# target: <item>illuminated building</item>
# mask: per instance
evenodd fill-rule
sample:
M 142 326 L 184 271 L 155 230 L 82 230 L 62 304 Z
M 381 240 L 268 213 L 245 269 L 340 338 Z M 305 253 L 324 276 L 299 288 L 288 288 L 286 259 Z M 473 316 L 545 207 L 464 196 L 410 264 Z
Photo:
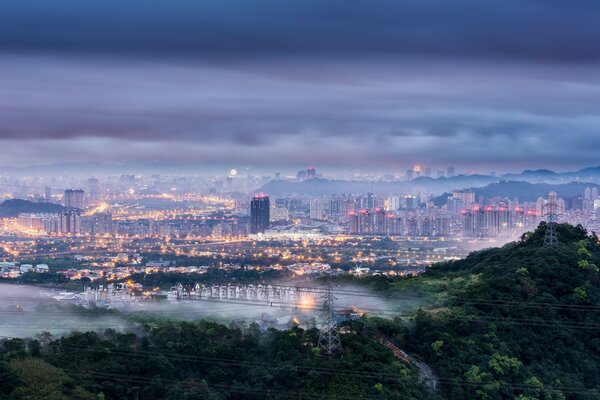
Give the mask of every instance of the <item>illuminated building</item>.
M 402 206 L 402 200 L 400 196 L 393 196 L 388 199 L 388 211 L 398 211 Z
M 477 206 L 470 209 L 463 210 L 463 236 L 468 237 L 479 238 L 486 237 L 485 220 L 485 215 L 484 211 L 482 207 Z
M 69 210 L 60 214 L 60 225 L 59 232 L 65 234 L 77 234 L 81 233 L 81 216 L 79 212 L 71 210 Z
M 110 213 L 99 213 L 89 216 L 82 217 L 81 223 L 82 225 L 82 233 L 86 234 L 95 235 L 102 235 L 111 234 L 113 230 L 112 227 L 112 217 Z
M 452 194 L 452 198 L 457 200 L 461 202 L 467 207 L 474 203 L 475 203 L 475 193 L 471 191 L 465 190 L 461 190 L 463 191 L 454 191 Z
M 251 234 L 263 233 L 269 227 L 270 211 L 270 205 L 269 196 L 262 194 L 254 196 L 251 202 L 250 208 L 251 224 Z
M 387 221 L 387 230 L 389 236 L 399 236 L 403 235 L 404 231 L 403 221 L 402 217 L 394 215 L 390 213 L 390 214 L 386 215 Z
M 404 199 L 406 208 L 409 209 L 416 209 L 418 206 L 418 200 L 416 196 L 412 195 L 406 195 Z
M 67 189 L 64 193 L 63 201 L 66 208 L 71 209 L 84 209 L 84 191 L 80 189 Z
M 417 178 L 421 176 L 421 169 L 420 165 L 415 165 L 413 168 L 413 175 L 416 179 Z

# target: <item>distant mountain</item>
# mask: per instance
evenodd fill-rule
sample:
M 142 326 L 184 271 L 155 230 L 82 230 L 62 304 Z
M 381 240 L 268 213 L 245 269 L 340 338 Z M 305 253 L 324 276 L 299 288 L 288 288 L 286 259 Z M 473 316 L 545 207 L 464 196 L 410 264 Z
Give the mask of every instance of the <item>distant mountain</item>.
M 372 192 L 379 194 L 394 194 L 418 191 L 431 194 L 437 194 L 470 188 L 474 189 L 487 188 L 480 194 L 486 197 L 505 196 L 512 198 L 516 197 L 526 201 L 545 195 L 552 189 L 562 196 L 568 197 L 583 193 L 583 189 L 578 186 L 593 185 L 600 184 L 600 167 L 590 167 L 578 171 L 559 173 L 546 169 L 526 170 L 518 174 L 508 174 L 498 177 L 487 175 L 461 175 L 449 178 L 441 178 L 437 179 L 422 177 L 409 181 L 360 181 L 317 179 L 298 181 L 275 180 L 268 182 L 260 190 L 273 196 L 286 196 L 295 195 L 320 196 L 328 194 L 343 194 Z M 536 185 L 542 186 L 528 186 L 527 184 Z M 516 185 L 521 182 L 525 185 Z
M 509 180 L 534 181 L 551 180 L 555 179 L 559 179 L 559 174 L 553 171 L 546 169 L 540 169 L 536 170 L 526 170 L 518 174 L 507 174 L 502 176 L 502 179 Z
M 289 196 L 295 194 L 301 195 L 318 196 L 329 194 L 344 194 L 373 192 L 374 193 L 391 194 L 412 191 L 416 188 L 420 191 L 431 193 L 441 193 L 467 187 L 481 187 L 497 181 L 499 178 L 483 175 L 461 175 L 456 177 L 435 179 L 423 177 L 404 182 L 382 182 L 312 179 L 299 182 L 294 181 L 276 180 L 270 181 L 261 188 L 262 192 L 275 196 Z
M 518 174 L 505 174 L 500 178 L 511 181 L 524 181 L 532 183 L 566 183 L 576 181 L 583 181 L 587 182 L 600 183 L 600 166 L 596 167 L 590 167 L 576 171 L 559 173 L 547 169 L 531 170 L 526 170 Z
M 16 217 L 21 213 L 60 213 L 66 209 L 62 206 L 57 204 L 47 203 L 37 203 L 19 199 L 11 199 L 0 203 L 0 218 L 9 218 Z
M 487 199 L 498 197 L 512 199 L 516 198 L 520 201 L 526 201 L 530 202 L 535 201 L 540 197 L 546 197 L 550 191 L 555 191 L 559 197 L 572 197 L 582 195 L 586 187 L 595 187 L 600 189 L 598 184 L 591 183 L 573 182 L 561 184 L 533 183 L 518 181 L 502 181 L 490 184 L 484 187 L 470 189 L 475 193 L 477 201 L 480 197 Z M 432 200 L 434 204 L 439 205 L 445 204 L 447 199 L 451 193 L 445 193 Z

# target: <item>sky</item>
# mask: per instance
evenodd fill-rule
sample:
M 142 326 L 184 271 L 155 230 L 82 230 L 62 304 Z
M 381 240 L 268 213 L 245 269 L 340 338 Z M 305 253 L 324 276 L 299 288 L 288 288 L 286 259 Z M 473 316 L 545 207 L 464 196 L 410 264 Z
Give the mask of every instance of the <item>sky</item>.
M 436 167 L 455 165 L 466 172 L 515 171 L 527 168 L 573 169 L 600 164 L 600 2 L 593 0 L 506 0 L 491 2 L 476 0 L 326 0 L 128 0 L 23 0 L 0 3 L 0 165 L 20 166 L 68 162 L 120 163 L 133 161 L 171 164 L 241 166 L 270 170 L 312 165 L 326 170 L 349 169 L 396 172 L 416 163 Z

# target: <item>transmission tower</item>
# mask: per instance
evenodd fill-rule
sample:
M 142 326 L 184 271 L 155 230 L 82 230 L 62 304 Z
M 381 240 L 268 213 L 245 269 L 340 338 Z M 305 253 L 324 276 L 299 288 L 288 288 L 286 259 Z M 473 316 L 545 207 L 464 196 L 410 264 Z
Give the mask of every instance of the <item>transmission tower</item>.
M 341 352 L 342 348 L 339 332 L 337 328 L 335 312 L 335 301 L 337 300 L 333 293 L 333 282 L 329 276 L 327 279 L 327 288 L 326 293 L 321 297 L 324 299 L 323 306 L 323 317 L 325 324 L 320 330 L 318 342 L 318 347 L 321 351 L 322 354 L 332 355 L 337 352 Z
M 546 220 L 546 230 L 544 240 L 544 246 L 553 247 L 558 245 L 558 241 L 556 232 L 558 216 L 558 209 L 557 194 L 554 192 L 550 192 L 548 198 L 547 204 L 545 206 L 546 210 L 545 214 Z

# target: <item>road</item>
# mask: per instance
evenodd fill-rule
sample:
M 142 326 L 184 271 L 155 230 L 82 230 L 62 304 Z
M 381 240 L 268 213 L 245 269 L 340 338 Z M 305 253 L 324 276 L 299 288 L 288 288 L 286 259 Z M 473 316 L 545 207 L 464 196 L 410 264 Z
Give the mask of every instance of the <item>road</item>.
M 381 344 L 390 349 L 393 353 L 395 357 L 408 364 L 414 365 L 419 371 L 419 382 L 425 385 L 430 391 L 437 391 L 438 380 L 431 367 L 424 363 L 415 359 L 402 350 L 397 346 L 385 338 L 380 336 L 378 340 Z

